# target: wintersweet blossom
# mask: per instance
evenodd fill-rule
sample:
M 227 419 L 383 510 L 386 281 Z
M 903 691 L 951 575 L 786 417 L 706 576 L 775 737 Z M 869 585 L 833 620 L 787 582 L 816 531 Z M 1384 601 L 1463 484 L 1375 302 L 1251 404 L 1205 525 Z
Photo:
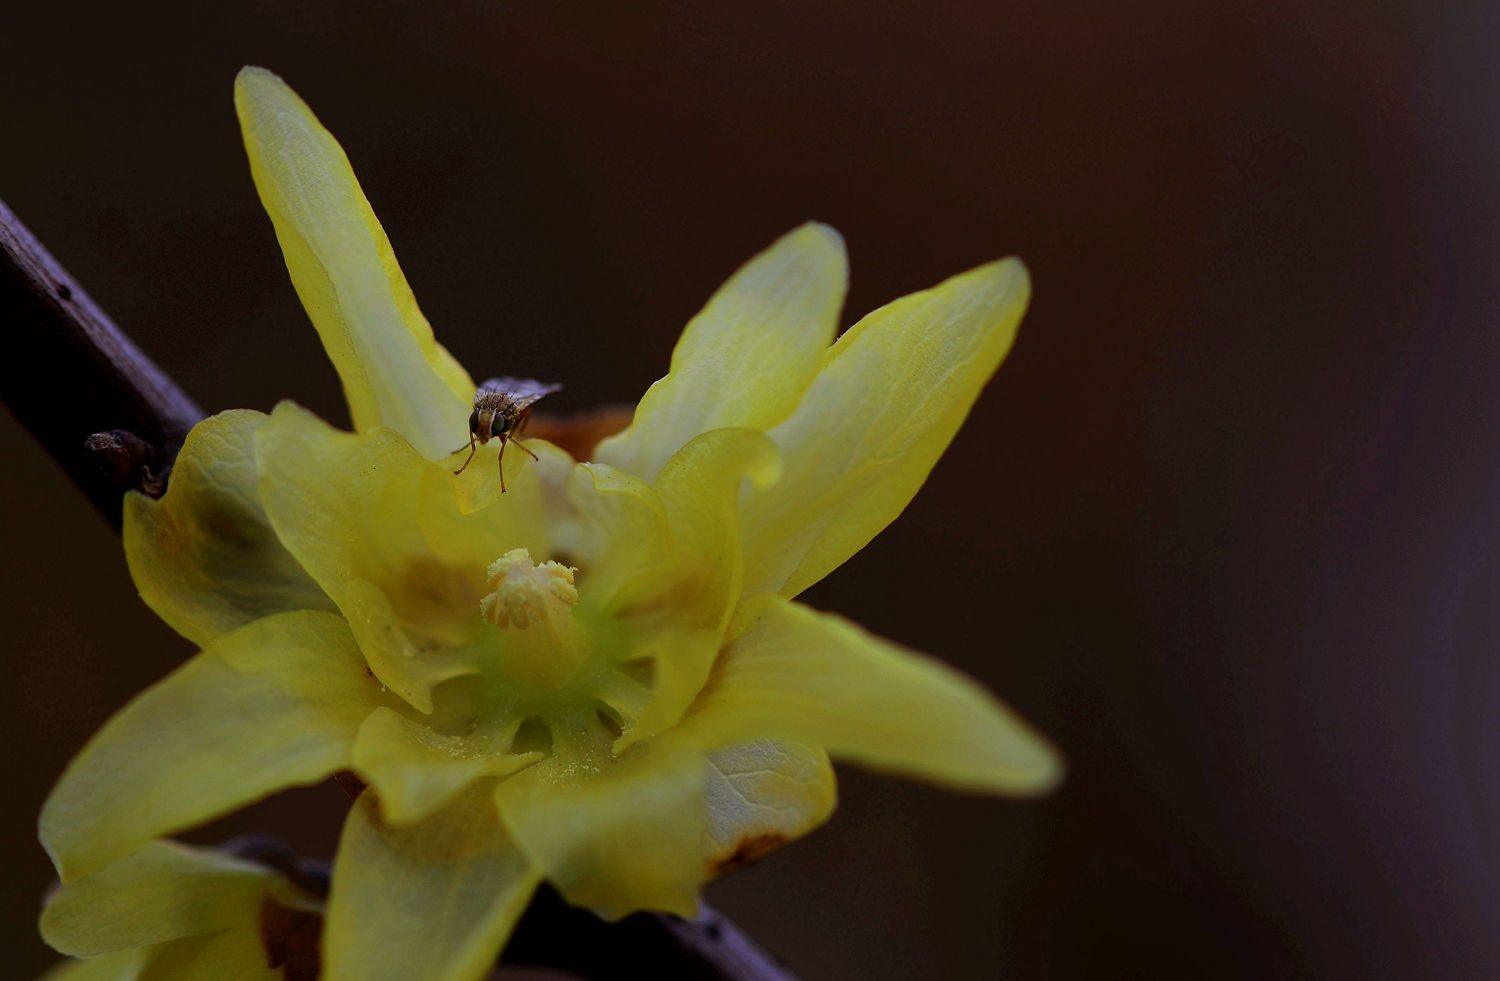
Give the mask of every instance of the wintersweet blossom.
M 502 495 L 494 441 L 455 476 L 475 388 L 470 376 L 434 339 L 340 147 L 293 92 L 268 71 L 245 68 L 234 93 L 254 180 L 279 238 L 293 282 L 345 388 L 355 432 L 341 432 L 291 402 L 268 414 L 231 410 L 204 421 L 189 435 L 163 498 L 129 497 L 123 534 L 130 570 L 146 603 L 203 651 L 115 715 L 71 763 L 43 809 L 40 834 L 65 883 L 76 882 L 155 837 L 198 824 L 270 793 L 351 770 L 367 787 L 350 810 L 334 862 L 323 945 L 328 979 L 473 979 L 484 974 L 541 879 L 608 918 L 647 908 L 692 915 L 702 882 L 820 824 L 835 804 L 832 756 L 977 793 L 1045 792 L 1061 774 L 1056 752 L 989 694 L 959 673 L 794 601 L 892 521 L 916 492 L 1008 349 L 1030 293 L 1026 269 L 1014 258 L 985 265 L 878 309 L 834 340 L 847 277 L 842 239 L 821 224 L 796 228 L 738 271 L 686 327 L 664 376 L 641 399 L 631 424 L 581 463 L 541 439 L 506 457 Z

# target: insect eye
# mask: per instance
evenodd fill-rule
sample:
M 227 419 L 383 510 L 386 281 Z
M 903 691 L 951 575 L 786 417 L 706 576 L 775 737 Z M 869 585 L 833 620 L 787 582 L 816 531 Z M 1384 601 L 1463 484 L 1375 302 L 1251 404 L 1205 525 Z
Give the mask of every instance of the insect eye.
M 471 414 L 469 418 L 469 427 L 472 432 L 477 434 L 479 426 L 479 420 L 478 411 L 476 408 Z
M 492 436 L 499 436 L 508 431 L 510 427 L 510 420 L 502 414 L 498 413 L 492 418 L 490 429 Z

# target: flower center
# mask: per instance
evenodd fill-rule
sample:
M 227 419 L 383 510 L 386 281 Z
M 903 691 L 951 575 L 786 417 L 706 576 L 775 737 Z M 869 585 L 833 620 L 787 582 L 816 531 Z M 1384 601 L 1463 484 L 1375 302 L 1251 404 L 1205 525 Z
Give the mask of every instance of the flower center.
M 487 568 L 489 592 L 480 601 L 480 611 L 485 621 L 505 631 L 507 668 L 515 675 L 537 684 L 556 685 L 570 679 L 586 652 L 582 634 L 569 615 L 579 596 L 574 583 L 575 570 L 552 560 L 536 565 L 527 549 L 517 548 L 506 553 Z
M 487 567 L 488 584 L 492 591 L 480 600 L 481 612 L 486 621 L 500 628 L 512 627 L 523 630 L 557 616 L 566 616 L 569 609 L 577 602 L 578 596 L 574 581 L 575 570 L 551 560 L 537 567 L 526 548 L 516 548 L 507 553 Z

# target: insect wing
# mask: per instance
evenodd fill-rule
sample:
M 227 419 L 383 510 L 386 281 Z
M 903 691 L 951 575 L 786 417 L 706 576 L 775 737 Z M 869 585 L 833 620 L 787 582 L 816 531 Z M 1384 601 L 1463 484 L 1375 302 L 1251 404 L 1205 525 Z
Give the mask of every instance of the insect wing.
M 506 394 L 516 409 L 525 408 L 545 396 L 561 389 L 563 385 L 555 383 L 543 383 L 533 379 L 521 379 L 507 376 L 489 379 L 479 386 L 480 392 L 494 392 Z

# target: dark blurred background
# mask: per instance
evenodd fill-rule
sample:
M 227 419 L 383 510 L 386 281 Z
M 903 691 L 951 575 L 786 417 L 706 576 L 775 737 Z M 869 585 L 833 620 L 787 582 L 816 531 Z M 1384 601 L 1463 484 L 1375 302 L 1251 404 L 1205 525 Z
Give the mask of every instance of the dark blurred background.
M 1041 803 L 968 799 L 843 768 L 841 808 L 827 829 L 710 889 L 708 897 L 809 979 L 1473 977 L 1500 976 L 1500 682 L 1496 622 L 1500 443 L 1497 210 L 1500 7 L 1475 3 L 901 2 L 328 4 L 263 2 L 9 5 L 0 17 L 0 194 L 123 327 L 206 408 L 269 407 L 287 396 L 345 422 L 336 379 L 300 309 L 249 178 L 230 101 L 234 71 L 253 62 L 282 73 L 344 144 L 438 337 L 478 376 L 509 372 L 565 381 L 558 410 L 633 399 L 662 372 L 680 327 L 735 267 L 792 225 L 817 217 L 844 232 L 854 269 L 846 323 L 875 306 L 1001 254 L 1025 257 L 1036 295 L 1015 349 L 916 502 L 879 540 L 805 598 L 972 671 L 1053 737 L 1071 760 L 1067 786 Z M 51 870 L 34 837 L 34 817 L 56 773 L 109 712 L 191 653 L 134 598 L 117 538 L 10 416 L 0 413 L 0 532 L 4 545 L 4 945 L 17 978 L 51 962 L 32 925 Z M 330 785 L 287 795 L 199 837 L 269 824 L 307 852 L 331 852 L 344 798 Z

